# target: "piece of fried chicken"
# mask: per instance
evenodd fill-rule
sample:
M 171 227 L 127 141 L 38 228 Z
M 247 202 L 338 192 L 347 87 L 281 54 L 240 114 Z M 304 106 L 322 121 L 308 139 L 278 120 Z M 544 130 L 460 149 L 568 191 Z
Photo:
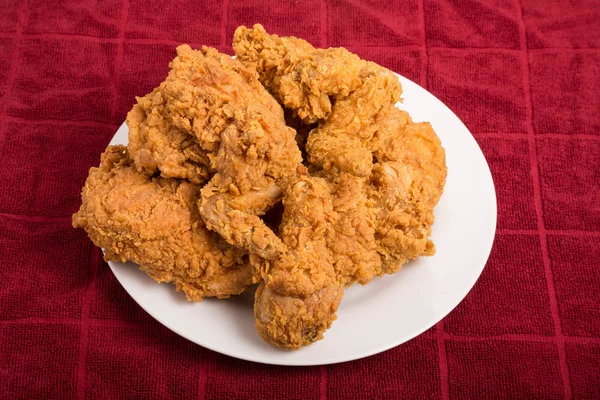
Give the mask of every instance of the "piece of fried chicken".
M 174 126 L 167 116 L 166 108 L 166 101 L 158 87 L 151 93 L 143 97 L 137 97 L 137 103 L 127 115 L 126 122 L 129 128 L 129 151 L 139 172 L 152 174 L 159 171 L 164 178 L 179 178 L 186 179 L 193 183 L 203 184 L 211 177 L 210 162 L 206 151 L 201 148 L 196 138 L 191 134 Z
M 173 282 L 178 291 L 183 291 L 189 301 L 200 301 L 205 297 L 227 297 L 241 293 L 251 285 L 252 273 L 247 257 L 243 251 L 228 244 L 216 234 L 207 230 L 199 214 L 196 206 L 199 196 L 199 186 L 175 179 L 153 178 L 137 172 L 125 146 L 111 146 L 103 153 L 101 167 L 91 169 L 82 192 L 82 204 L 80 209 L 73 217 L 73 226 L 85 229 L 96 246 L 105 248 L 105 259 L 123 262 L 133 261 L 152 278 L 159 282 Z
M 361 59 L 343 48 L 317 49 L 303 39 L 268 34 L 262 25 L 256 24 L 251 28 L 241 26 L 237 28 L 234 34 L 233 47 L 237 57 L 245 65 L 258 72 L 262 83 L 281 104 L 294 111 L 307 123 L 314 123 L 327 117 L 332 110 L 332 97 L 345 96 L 362 84 L 360 78 L 370 63 Z
M 308 135 L 306 150 L 311 164 L 326 169 L 334 168 L 360 176 L 369 176 L 373 162 L 371 152 L 367 145 L 377 128 L 375 120 L 379 112 L 388 108 L 400 100 L 401 86 L 396 76 L 390 71 L 372 62 L 363 60 L 343 48 L 316 49 L 302 39 L 270 35 L 258 24 L 252 28 L 240 27 L 235 31 L 233 47 L 240 61 L 258 72 L 263 83 L 272 94 L 307 123 L 320 123 Z
M 320 339 L 336 317 L 335 313 L 344 292 L 337 280 L 326 238 L 331 235 L 332 223 L 336 218 L 331 197 L 325 179 L 309 177 L 304 177 L 289 185 L 283 200 L 284 210 L 280 231 L 281 237 L 288 249 L 275 260 L 266 260 L 255 254 L 251 254 L 251 260 L 260 285 L 256 293 L 255 306 L 256 327 L 260 335 L 268 342 L 284 349 L 296 349 Z
M 130 131 L 139 135 L 129 138 L 133 157 L 141 166 L 154 165 L 163 173 L 175 170 L 167 160 L 176 159 L 177 171 L 184 171 L 180 177 L 190 178 L 191 162 L 199 166 L 204 162 L 196 153 L 203 154 L 208 161 L 206 169 L 208 174 L 214 174 L 209 183 L 201 190 L 200 212 L 208 228 L 217 232 L 230 243 L 271 259 L 276 258 L 285 248 L 278 237 L 258 217 L 279 201 L 288 182 L 305 171 L 293 129 L 286 126 L 282 108 L 259 82 L 257 73 L 228 56 L 205 46 L 201 51 L 182 45 L 177 48 L 177 56 L 170 64 L 171 69 L 165 81 L 149 95 L 141 99 L 129 116 L 129 121 L 140 129 Z M 153 141 L 167 144 L 152 146 L 158 149 L 152 152 L 148 145 L 139 147 L 133 145 L 145 137 L 145 143 L 152 143 L 151 132 L 160 138 Z M 158 124 L 165 127 L 157 132 L 142 127 Z M 184 149 L 181 157 L 170 156 L 174 149 Z M 180 141 L 179 133 L 188 134 L 189 142 Z M 201 178 L 204 171 L 197 168 Z
M 365 284 L 375 276 L 397 272 L 409 260 L 435 254 L 435 246 L 430 239 L 434 218 L 433 211 L 442 194 L 447 173 L 444 150 L 439 139 L 429 123 L 414 123 L 406 112 L 393 107 L 379 114 L 376 122 L 377 130 L 368 145 L 373 153 L 372 173 L 365 178 L 334 169 L 315 172 L 327 181 L 337 217 L 335 221 L 333 234 L 328 241 L 328 247 L 334 260 L 334 268 L 340 284 L 346 287 L 355 283 Z
M 214 49 L 205 47 L 201 50 L 193 50 L 187 44 L 177 47 L 177 56 L 170 64 L 171 69 L 166 79 L 150 93 L 145 96 L 137 98 L 137 103 L 128 114 L 127 119 L 129 130 L 129 150 L 139 171 L 153 173 L 160 170 L 162 177 L 173 177 L 186 179 L 196 183 L 204 183 L 215 170 L 211 166 L 211 157 L 215 156 L 219 149 L 222 133 L 232 118 L 232 104 L 235 97 L 252 98 L 263 103 L 266 107 L 276 113 L 281 113 L 281 108 L 259 83 L 255 72 L 246 68 L 226 55 L 219 53 Z M 223 87 L 227 95 L 223 97 Z
M 370 144 L 374 157 L 374 163 L 368 194 L 376 211 L 376 238 L 385 273 L 395 273 L 404 263 L 423 255 L 434 255 L 435 247 L 430 238 L 434 217 L 433 211 L 443 192 L 447 174 L 445 152 L 439 139 L 429 123 L 414 123 L 406 112 L 393 107 L 380 114 L 376 122 L 379 127 Z

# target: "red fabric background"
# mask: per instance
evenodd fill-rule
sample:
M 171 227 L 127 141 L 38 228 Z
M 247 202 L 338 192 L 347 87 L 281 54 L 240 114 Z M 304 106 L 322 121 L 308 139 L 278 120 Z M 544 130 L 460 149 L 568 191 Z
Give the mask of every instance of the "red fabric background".
M 597 0 L 411 0 L 405 1 L 313 0 L 272 3 L 266 0 L 231 0 L 198 2 L 131 0 L 6 1 L 0 6 L 0 397 L 6 398 L 296 398 L 324 399 L 347 398 L 455 398 L 600 398 L 600 5 Z M 222 356 L 186 341 L 151 319 L 125 293 L 83 231 L 71 229 L 71 214 L 78 209 L 83 181 L 137 96 L 150 91 L 165 75 L 177 43 L 208 44 L 228 53 L 234 27 L 259 21 L 271 32 L 301 36 L 318 45 L 346 47 L 423 85 L 451 107 L 472 131 L 488 159 L 496 183 L 499 211 L 498 232 L 490 260 L 475 288 L 453 313 L 420 337 L 384 353 L 358 361 L 324 367 L 294 368 L 259 365 Z

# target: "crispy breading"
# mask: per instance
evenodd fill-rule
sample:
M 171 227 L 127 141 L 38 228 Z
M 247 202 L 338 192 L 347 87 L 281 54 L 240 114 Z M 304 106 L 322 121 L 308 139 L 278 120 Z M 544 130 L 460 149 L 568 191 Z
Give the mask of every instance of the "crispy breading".
M 174 176 L 199 182 L 211 176 L 210 181 L 202 190 L 199 205 L 200 212 L 208 228 L 217 232 L 233 245 L 273 258 L 285 248 L 280 240 L 258 217 L 279 201 L 283 190 L 289 181 L 305 171 L 299 149 L 295 139 L 295 131 L 285 125 L 283 109 L 258 81 L 258 74 L 232 58 L 206 46 L 200 51 L 184 45 L 177 47 L 177 56 L 170 64 L 170 71 L 164 82 L 150 94 L 140 100 L 129 115 L 130 129 L 130 147 L 138 169 L 154 172 L 151 167 L 160 170 L 163 175 Z M 250 200 L 250 206 L 240 199 Z
M 200 146 L 196 138 L 187 132 L 175 127 L 166 116 L 165 106 L 166 102 L 159 89 L 155 89 L 151 94 L 137 98 L 137 103 L 128 114 L 126 121 L 129 128 L 129 151 L 135 163 L 136 169 L 140 172 L 152 174 L 160 170 L 162 176 L 168 178 L 182 178 L 198 184 L 206 183 L 210 176 L 210 161 L 206 152 Z
M 251 285 L 252 273 L 245 252 L 228 244 L 216 234 L 207 230 L 195 206 L 199 196 L 199 187 L 188 182 L 164 178 L 152 178 L 137 172 L 125 146 L 111 146 L 103 153 L 101 167 L 91 169 L 82 192 L 82 204 L 80 209 L 73 217 L 73 226 L 85 229 L 96 246 L 105 248 L 105 259 L 119 262 L 132 261 L 158 282 L 173 282 L 178 291 L 184 291 L 189 301 L 199 301 L 206 297 L 227 297 L 241 293 Z
M 378 250 L 382 256 L 385 273 L 392 273 L 400 269 L 401 265 L 422 255 L 433 255 L 436 247 L 429 238 L 434 220 L 433 210 L 440 198 L 445 184 L 447 173 L 445 153 L 440 141 L 429 123 L 414 123 L 406 112 L 391 107 L 387 112 L 381 114 L 376 122 L 379 128 L 370 144 L 376 162 L 373 167 L 372 184 L 369 188 L 368 195 L 373 201 L 373 206 L 376 211 L 376 237 L 378 244 Z
M 343 291 L 337 280 L 326 238 L 328 231 L 332 229 L 331 223 L 335 218 L 332 200 L 325 181 L 320 178 L 304 177 L 289 185 L 283 200 L 284 212 L 280 232 L 281 237 L 288 249 L 275 260 L 267 260 L 254 254 L 251 257 L 256 277 L 260 284 L 255 301 L 256 329 L 266 341 L 285 349 L 296 349 L 320 339 L 336 317 L 335 313 L 343 295 Z
M 268 34 L 262 26 L 255 24 L 253 28 L 239 27 L 234 34 L 234 49 L 241 62 L 257 71 L 268 90 L 293 112 L 310 122 L 317 122 L 317 126 L 307 135 L 306 148 L 310 171 L 326 178 L 331 182 L 334 201 L 338 195 L 335 182 L 344 181 L 347 187 L 340 193 L 345 193 L 347 204 L 356 204 L 340 213 L 335 237 L 342 240 L 330 240 L 335 253 L 345 255 L 335 265 L 353 265 L 356 259 L 369 260 L 369 267 L 358 268 L 358 277 L 352 268 L 337 268 L 348 282 L 368 282 L 371 276 L 397 271 L 402 264 L 421 255 L 432 255 L 436 249 L 429 238 L 433 221 L 433 209 L 442 193 L 446 176 L 445 152 L 429 123 L 413 123 L 407 113 L 396 108 L 395 103 L 400 100 L 401 87 L 397 78 L 392 72 L 371 62 L 361 60 L 344 49 L 316 49 L 301 39 Z M 364 179 L 351 184 L 352 179 L 345 174 Z M 374 242 L 380 261 L 372 253 Z

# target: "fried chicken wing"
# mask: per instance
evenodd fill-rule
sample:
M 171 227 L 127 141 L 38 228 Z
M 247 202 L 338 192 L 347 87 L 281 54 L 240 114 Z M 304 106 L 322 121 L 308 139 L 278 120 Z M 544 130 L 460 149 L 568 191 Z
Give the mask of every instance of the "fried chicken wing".
M 302 39 L 294 37 L 280 37 L 276 35 L 269 35 L 260 24 L 255 24 L 253 28 L 247 28 L 243 26 L 238 27 L 234 34 L 233 47 L 237 57 L 245 65 L 258 72 L 260 81 L 279 102 L 285 104 L 280 93 L 281 78 L 292 73 L 297 64 L 311 56 L 316 50 L 311 44 Z M 312 101 L 306 101 L 306 113 L 305 118 L 307 123 L 316 122 L 315 114 L 322 118 L 330 111 L 331 105 L 329 100 L 318 95 L 310 97 Z M 310 106 L 315 107 L 312 111 Z
M 102 165 L 98 168 L 92 168 L 82 192 L 82 207 L 73 217 L 73 226 L 85 229 L 96 246 L 105 248 L 105 259 L 124 262 L 129 260 L 139 264 L 140 268 L 158 282 L 173 282 L 178 291 L 184 291 L 189 301 L 200 301 L 205 297 L 227 297 L 243 292 L 251 285 L 252 273 L 247 257 L 243 251 L 228 244 L 216 234 L 207 230 L 196 208 L 199 192 L 198 186 L 184 181 L 164 178 L 153 178 L 137 172 L 125 146 L 110 146 L 102 156 Z
M 271 208 L 281 199 L 282 191 L 281 187 L 273 181 L 265 181 L 266 185 L 242 194 L 235 189 L 234 194 L 228 188 L 228 180 L 217 173 L 213 178 L 210 183 L 201 190 L 201 199 L 198 205 L 203 218 L 209 228 L 217 232 L 230 243 L 246 249 L 252 253 L 256 253 L 268 259 L 276 258 L 280 254 L 285 251 L 285 246 L 277 236 L 262 220 L 259 216 Z
M 261 282 L 256 294 L 255 305 L 256 327 L 261 336 L 268 342 L 285 349 L 296 349 L 320 339 L 336 317 L 335 313 L 343 295 L 343 291 L 337 280 L 326 238 L 335 218 L 332 200 L 325 181 L 320 178 L 304 177 L 289 185 L 283 200 L 284 212 L 280 232 L 283 241 L 287 246 L 287 250 L 274 260 L 266 260 L 255 254 L 250 255 L 257 279 Z

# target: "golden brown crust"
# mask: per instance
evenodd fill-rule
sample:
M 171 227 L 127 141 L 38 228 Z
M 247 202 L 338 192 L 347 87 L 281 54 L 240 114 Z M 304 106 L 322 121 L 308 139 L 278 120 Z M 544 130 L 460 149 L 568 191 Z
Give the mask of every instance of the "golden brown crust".
M 354 91 L 365 84 L 365 80 L 374 73 L 395 76 L 390 71 L 374 63 L 362 60 L 354 54 L 343 48 L 317 49 L 302 39 L 268 34 L 260 24 L 255 24 L 252 28 L 238 27 L 234 33 L 233 48 L 239 60 L 245 65 L 258 72 L 261 82 L 280 103 L 293 111 L 308 124 L 327 119 L 332 111 L 334 101 L 348 96 Z M 399 100 L 399 93 L 392 90 L 387 95 L 397 96 L 393 103 Z
M 266 341 L 285 349 L 295 349 L 321 339 L 335 318 L 335 313 L 344 292 L 337 281 L 326 239 L 327 232 L 332 229 L 331 223 L 336 217 L 326 183 L 323 179 L 304 177 L 289 185 L 283 200 L 284 212 L 280 233 L 283 242 L 287 247 L 287 251 L 271 262 L 252 254 L 251 260 L 257 278 L 261 283 L 255 300 L 255 315 L 257 319 L 257 330 Z
M 348 287 L 355 283 L 366 284 L 374 277 L 383 274 L 375 236 L 376 221 L 375 220 L 376 212 L 367 194 L 369 183 L 367 179 L 358 177 L 348 173 L 329 173 L 320 174 L 327 179 L 328 185 L 333 201 L 336 217 L 332 225 L 333 229 L 327 234 L 327 244 L 332 256 L 337 280 L 341 286 Z
M 327 170 L 334 168 L 358 176 L 366 177 L 370 175 L 373 163 L 373 157 L 368 144 L 379 127 L 375 122 L 379 113 L 393 106 L 399 99 L 401 89 L 397 78 L 386 70 L 379 68 L 371 71 L 360 86 L 348 96 L 337 100 L 330 116 L 319 124 L 308 136 L 306 147 L 310 162 Z
M 137 103 L 128 115 L 127 122 L 130 130 L 129 149 L 139 171 L 153 173 L 159 170 L 164 177 L 174 177 L 186 179 L 198 183 L 203 183 L 217 170 L 224 161 L 218 157 L 224 132 L 233 125 L 235 129 L 246 129 L 250 135 L 252 130 L 257 131 L 256 125 L 267 123 L 274 124 L 273 120 L 283 121 L 283 110 L 260 84 L 256 72 L 212 48 L 205 47 L 201 50 L 193 50 L 187 44 L 177 47 L 177 56 L 170 64 L 170 71 L 164 82 L 146 96 L 137 99 Z M 252 105 L 252 110 L 245 110 L 247 105 Z M 246 137 L 246 142 L 251 141 L 254 137 Z M 243 182 L 236 184 L 244 186 Z
M 257 71 L 263 83 L 282 103 L 308 122 L 319 122 L 306 138 L 306 152 L 310 163 L 309 170 L 328 179 L 334 200 L 342 193 L 346 203 L 355 205 L 338 212 L 337 229 L 329 246 L 337 258 L 335 265 L 341 280 L 347 285 L 356 282 L 366 283 L 373 276 L 397 271 L 402 264 L 421 255 L 431 255 L 436 250 L 429 238 L 433 221 L 433 210 L 443 190 L 446 175 L 445 154 L 440 142 L 429 124 L 412 122 L 406 113 L 397 109 L 394 104 L 400 99 L 401 88 L 397 78 L 392 72 L 373 63 L 362 60 L 343 49 L 316 49 L 302 39 L 269 35 L 262 26 L 256 24 L 253 28 L 239 27 L 234 34 L 234 49 L 241 62 Z M 373 254 L 374 245 L 379 258 Z M 351 175 L 357 180 L 353 185 Z
M 200 61 L 196 52 L 179 48 L 180 57 L 172 65 L 172 71 L 187 71 L 191 68 L 199 68 L 198 75 L 171 84 L 168 91 L 173 98 L 171 112 L 182 114 L 177 124 L 184 127 L 189 126 L 202 147 L 210 151 L 211 166 L 217 173 L 202 190 L 199 208 L 208 228 L 219 233 L 230 243 L 257 253 L 266 258 L 275 258 L 284 248 L 280 240 L 258 217 L 277 202 L 289 181 L 304 171 L 301 162 L 301 155 L 295 137 L 295 131 L 285 125 L 282 109 L 257 80 L 257 74 L 231 58 L 205 49 L 207 55 Z M 190 108 L 183 109 L 181 104 L 191 104 Z M 201 67 L 194 67 L 195 63 L 200 63 Z M 221 122 L 220 114 L 226 116 Z
M 129 129 L 129 151 L 139 172 L 152 174 L 160 170 L 162 176 L 168 178 L 179 178 L 186 179 L 193 183 L 202 184 L 210 178 L 210 162 L 206 153 L 200 146 L 194 136 L 175 127 L 165 115 L 165 101 L 160 91 L 156 89 L 151 93 L 143 97 L 137 98 L 137 103 L 128 114 L 126 119 Z
M 258 217 L 275 204 L 289 181 L 304 172 L 294 130 L 286 126 L 282 108 L 260 83 L 256 72 L 228 56 L 208 47 L 197 51 L 184 44 L 177 48 L 177 56 L 170 64 L 170 71 L 164 82 L 150 94 L 140 99 L 128 116 L 130 127 L 130 148 L 138 170 L 151 173 L 160 170 L 162 175 L 183 178 L 199 183 L 211 178 L 208 185 L 202 190 L 199 210 L 208 228 L 219 233 L 231 244 L 274 259 L 283 249 L 281 241 Z M 253 201 L 249 207 L 241 199 Z
M 184 181 L 162 178 L 151 178 L 137 172 L 125 146 L 110 146 L 102 156 L 102 165 L 98 168 L 92 168 L 82 192 L 82 207 L 73 217 L 73 226 L 85 229 L 96 246 L 104 248 L 107 259 L 123 262 L 134 261 L 157 282 L 173 282 L 179 291 L 183 291 L 190 301 L 200 301 L 204 297 L 228 297 L 245 291 L 251 284 L 251 270 L 242 251 L 227 244 L 215 234 L 206 229 L 196 209 L 196 202 L 199 195 L 197 186 Z

